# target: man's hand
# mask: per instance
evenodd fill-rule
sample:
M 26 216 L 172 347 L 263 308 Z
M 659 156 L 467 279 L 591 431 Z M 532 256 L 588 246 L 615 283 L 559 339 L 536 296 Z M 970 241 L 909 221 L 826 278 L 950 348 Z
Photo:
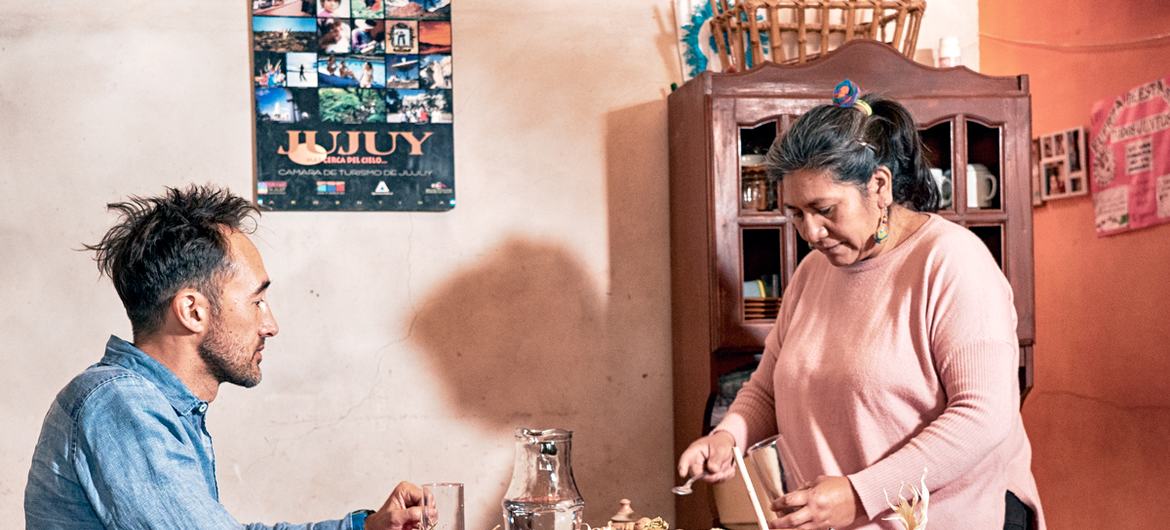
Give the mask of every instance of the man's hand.
M 366 518 L 365 528 L 371 530 L 418 530 L 423 516 L 423 491 L 419 486 L 405 481 L 398 484 L 380 509 Z M 429 515 L 432 519 L 436 514 L 432 507 Z

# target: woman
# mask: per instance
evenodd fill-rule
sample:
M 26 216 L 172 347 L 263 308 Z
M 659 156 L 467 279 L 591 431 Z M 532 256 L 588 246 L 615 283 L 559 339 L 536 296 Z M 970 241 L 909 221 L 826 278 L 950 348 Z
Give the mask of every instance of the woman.
M 359 87 L 364 88 L 371 88 L 373 85 L 373 70 L 372 63 L 368 62 L 365 62 L 359 82 Z
M 886 494 L 896 502 L 901 484 L 919 485 L 922 478 L 930 493 L 928 517 L 931 529 L 1043 528 L 1044 522 L 1030 465 L 1031 451 L 1018 409 L 1018 343 L 1011 288 L 985 246 L 969 231 L 934 214 L 940 200 L 913 119 L 900 103 L 869 96 L 857 101 L 855 84 L 850 95 L 805 113 L 768 153 L 769 176 L 782 180 L 782 201 L 800 236 L 817 250 L 802 261 L 784 294 L 782 311 L 768 337 L 760 366 L 738 394 L 725 419 L 708 435 L 695 441 L 680 457 L 678 473 L 715 482 L 734 476 L 733 447 L 744 447 L 778 432 L 783 433 L 793 459 L 783 464 L 811 481 L 775 500 L 773 528 L 895 528 Z M 1032 526 L 1007 526 L 1004 521 L 1023 520 Z

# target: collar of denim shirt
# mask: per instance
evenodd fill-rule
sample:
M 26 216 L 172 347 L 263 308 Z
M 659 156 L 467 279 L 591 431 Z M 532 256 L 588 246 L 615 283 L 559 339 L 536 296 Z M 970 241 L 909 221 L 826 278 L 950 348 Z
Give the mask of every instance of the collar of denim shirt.
M 161 363 L 132 344 L 112 334 L 107 342 L 105 354 L 101 360 L 101 364 L 113 365 L 125 368 L 140 375 L 157 386 L 180 416 L 184 416 L 195 413 L 206 413 L 208 404 L 195 396 L 181 380 L 169 369 Z

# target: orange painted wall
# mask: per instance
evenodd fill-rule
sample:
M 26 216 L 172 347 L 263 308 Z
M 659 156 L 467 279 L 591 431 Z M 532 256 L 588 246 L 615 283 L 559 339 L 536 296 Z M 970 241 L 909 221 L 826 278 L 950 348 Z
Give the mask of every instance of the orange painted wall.
M 1148 529 L 1170 527 L 1170 224 L 1105 238 L 1095 236 L 1092 200 L 1088 196 L 1050 202 L 1034 210 L 1036 284 L 1036 384 L 1024 407 L 1024 419 L 1034 447 L 1034 469 L 1051 528 L 1111 528 Z M 1128 43 L 1156 37 L 1170 31 L 1170 2 L 1155 0 L 1104 2 L 1096 0 L 980 0 L 981 72 L 994 75 L 1027 73 L 1031 81 L 1034 136 L 1089 123 L 1092 103 L 1170 74 L 1170 38 L 1110 47 L 1072 48 L 1068 46 Z

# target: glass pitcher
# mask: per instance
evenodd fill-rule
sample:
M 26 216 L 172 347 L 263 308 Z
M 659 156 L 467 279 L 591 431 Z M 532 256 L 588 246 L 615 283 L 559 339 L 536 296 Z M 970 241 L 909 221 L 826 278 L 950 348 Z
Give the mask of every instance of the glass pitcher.
M 512 479 L 502 504 L 506 530 L 581 530 L 584 502 L 577 488 L 571 466 L 571 431 L 556 429 L 539 430 L 520 428 L 515 431 L 515 459 Z

